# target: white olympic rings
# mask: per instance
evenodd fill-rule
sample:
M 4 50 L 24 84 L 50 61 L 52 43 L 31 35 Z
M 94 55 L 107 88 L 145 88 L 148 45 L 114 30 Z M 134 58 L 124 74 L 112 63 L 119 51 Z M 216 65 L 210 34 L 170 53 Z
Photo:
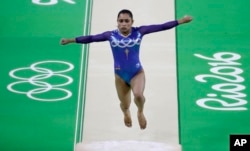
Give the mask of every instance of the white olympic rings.
M 136 45 L 140 45 L 141 41 L 141 38 L 139 37 L 135 39 L 127 38 L 125 38 L 120 40 L 113 36 L 111 36 L 112 41 L 111 42 L 111 46 L 114 47 L 126 48 L 127 47 L 132 47 Z
M 74 69 L 74 66 L 70 63 L 64 61 L 50 60 L 46 60 L 48 61 L 44 61 L 33 63 L 30 67 L 26 67 L 14 69 L 9 72 L 9 75 L 13 78 L 19 80 L 8 85 L 7 88 L 9 91 L 20 94 L 25 94 L 31 99 L 39 101 L 59 101 L 67 99 L 71 97 L 72 96 L 72 92 L 66 89 L 60 87 L 66 86 L 72 83 L 73 79 L 70 77 L 66 75 L 62 74 L 70 71 Z M 43 67 L 40 66 L 45 65 L 52 65 L 53 63 L 54 67 L 56 65 L 60 65 L 67 66 L 67 68 L 66 69 L 58 70 L 54 70 Z M 63 96 L 54 98 L 45 98 L 46 96 L 44 93 L 53 93 L 50 91 L 56 92 L 56 96 L 58 96 L 58 92 L 63 93 Z M 56 84 L 51 84 L 47 82 L 48 80 L 52 81 L 51 78 L 58 82 L 59 80 L 64 79 L 64 83 L 60 82 Z M 27 85 L 32 85 L 32 87 L 36 87 L 31 89 L 29 87 L 28 90 L 18 90 L 21 89 L 28 89 L 24 86 Z M 25 72 L 25 77 L 23 76 L 19 76 L 17 75 L 21 72 Z M 32 76 L 29 76 L 28 72 L 32 71 Z M 42 93 L 45 97 L 42 97 L 41 95 Z M 49 96 L 48 94 L 47 97 L 52 95 L 50 94 Z M 65 81 L 66 78 L 66 83 Z

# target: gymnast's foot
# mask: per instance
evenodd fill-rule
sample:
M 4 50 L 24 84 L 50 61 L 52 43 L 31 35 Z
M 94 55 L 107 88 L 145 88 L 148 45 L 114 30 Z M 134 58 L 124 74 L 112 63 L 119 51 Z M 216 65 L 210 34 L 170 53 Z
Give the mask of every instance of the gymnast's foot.
M 146 118 L 145 117 L 143 113 L 144 112 L 139 112 L 137 113 L 138 119 L 138 120 L 141 130 L 144 130 L 146 128 L 147 124 Z

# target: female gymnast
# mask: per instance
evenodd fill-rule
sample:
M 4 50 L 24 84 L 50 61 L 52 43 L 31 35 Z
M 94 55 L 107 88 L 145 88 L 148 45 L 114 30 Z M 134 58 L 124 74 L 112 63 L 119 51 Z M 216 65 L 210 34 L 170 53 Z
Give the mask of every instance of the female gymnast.
M 146 128 L 147 122 L 143 112 L 145 100 L 144 94 L 145 82 L 145 74 L 139 58 L 140 47 L 141 41 L 144 35 L 156 32 L 167 30 L 177 26 L 181 24 L 188 23 L 192 21 L 192 17 L 186 16 L 178 20 L 171 21 L 161 24 L 150 25 L 137 27 L 132 26 L 134 21 L 132 12 L 126 9 L 122 9 L 118 14 L 117 19 L 118 28 L 114 30 L 104 32 L 100 34 L 94 35 L 90 35 L 82 36 L 74 38 L 65 38 L 61 39 L 61 44 L 64 45 L 71 43 L 76 43 L 85 44 L 95 42 L 109 41 L 112 50 L 114 61 L 115 83 L 116 88 L 119 100 L 120 100 L 120 107 L 124 115 L 124 122 L 127 127 L 132 127 L 132 121 L 129 108 L 131 103 L 131 91 L 134 97 L 134 101 L 138 109 L 137 114 L 139 125 L 142 130 Z

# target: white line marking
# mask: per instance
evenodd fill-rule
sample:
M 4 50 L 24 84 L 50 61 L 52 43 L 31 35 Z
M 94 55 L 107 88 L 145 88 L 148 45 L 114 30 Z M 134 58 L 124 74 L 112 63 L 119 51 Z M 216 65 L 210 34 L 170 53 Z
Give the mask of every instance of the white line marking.
M 75 4 L 77 3 L 72 0 L 62 0 L 64 1 L 71 4 Z
M 74 148 L 74 151 L 75 151 L 75 146 L 77 143 L 77 138 L 79 119 L 79 113 L 81 109 L 82 111 L 81 115 L 83 114 L 83 110 L 84 104 L 83 99 L 85 99 L 85 94 L 84 94 L 86 91 L 86 86 L 84 86 L 83 85 L 82 81 L 84 80 L 82 79 L 87 79 L 87 69 L 85 66 L 84 77 L 83 77 L 82 73 L 83 75 L 83 69 L 84 61 L 86 61 L 86 59 L 88 55 L 88 51 L 87 50 L 86 57 L 84 54 L 85 48 L 88 49 L 89 46 L 88 45 L 84 45 L 82 46 L 81 59 L 80 74 L 79 85 L 78 96 L 77 113 L 75 128 Z M 92 0 L 87 0 L 86 3 L 85 14 L 85 18 L 84 23 L 88 23 L 90 19 L 88 16 L 90 14 L 87 12 L 91 12 L 92 6 Z M 83 33 L 83 35 L 85 35 L 87 31 L 88 27 L 87 29 L 88 26 L 84 26 Z M 82 127 L 79 131 L 80 135 L 80 138 L 82 138 Z M 83 123 L 83 118 L 80 119 L 81 124 L 81 128 Z M 91 2 L 91 6 L 89 9 L 89 2 Z M 80 102 L 83 101 L 82 106 L 80 106 Z M 86 58 L 84 60 L 84 57 Z M 82 98 L 81 96 L 82 93 Z M 82 89 L 82 85 L 83 87 Z M 87 67 L 87 64 L 86 65 Z

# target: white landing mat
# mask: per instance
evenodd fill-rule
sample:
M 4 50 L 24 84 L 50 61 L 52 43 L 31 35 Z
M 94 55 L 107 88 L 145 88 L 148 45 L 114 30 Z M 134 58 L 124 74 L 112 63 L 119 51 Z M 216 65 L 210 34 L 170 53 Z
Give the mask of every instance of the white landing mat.
M 144 141 L 127 140 L 125 141 L 106 141 L 90 142 L 80 143 L 76 145 L 76 151 L 181 151 L 181 147 L 177 145 L 172 145 L 158 142 Z

